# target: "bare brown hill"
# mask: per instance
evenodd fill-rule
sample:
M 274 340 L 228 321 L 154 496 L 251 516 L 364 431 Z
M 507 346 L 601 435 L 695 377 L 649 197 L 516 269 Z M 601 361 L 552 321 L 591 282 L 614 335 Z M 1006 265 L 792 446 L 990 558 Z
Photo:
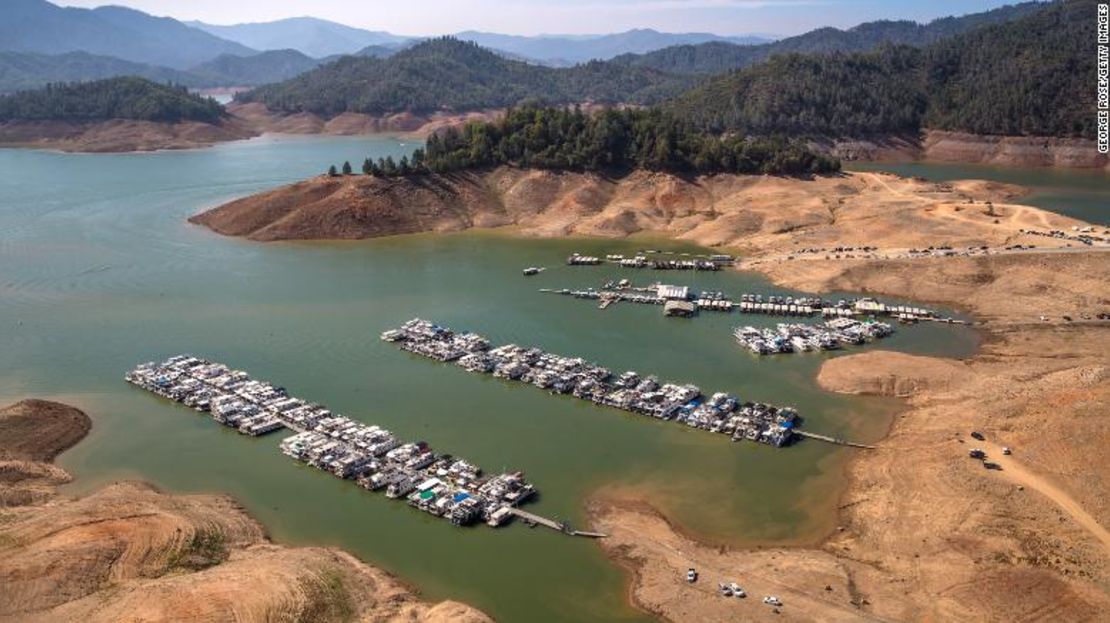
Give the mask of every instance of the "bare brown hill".
M 595 525 L 612 536 L 601 543 L 607 554 L 633 571 L 631 595 L 639 606 L 673 621 L 785 620 L 936 621 L 1099 621 L 1110 608 L 1110 484 L 1103 475 L 1110 469 L 1110 454 L 1104 452 L 1110 415 L 1110 323 L 1095 316 L 1110 309 L 1110 264 L 1105 253 L 1079 252 L 902 260 L 835 260 L 806 262 L 770 259 L 755 266 L 780 284 L 816 292 L 843 289 L 909 297 L 964 307 L 984 321 L 982 351 L 966 361 L 876 351 L 828 359 L 817 378 L 830 391 L 901 396 L 908 404 L 876 451 L 860 452 L 849 465 L 840 508 L 840 529 L 814 547 L 747 550 L 707 545 L 685 535 L 642 500 L 600 495 L 591 508 Z M 756 596 L 776 593 L 786 604 L 777 615 L 761 604 L 721 598 L 713 591 L 717 580 L 738 581 Z M 687 566 L 703 570 L 707 586 L 689 586 L 682 577 Z M 978 445 L 1001 470 L 990 470 L 967 454 Z M 985 442 L 970 438 L 971 430 L 985 434 Z M 1002 455 L 1002 446 L 1013 448 L 1013 456 Z
M 26 487 L 25 479 L 13 480 L 6 466 L 17 460 L 22 474 L 45 471 L 56 476 L 51 482 L 40 478 L 36 486 L 45 493 L 33 499 L 24 496 L 18 508 L 9 506 L 0 517 L 0 621 L 106 621 L 379 621 L 487 623 L 490 619 L 471 607 L 448 601 L 432 604 L 418 600 L 413 590 L 382 570 L 370 566 L 341 551 L 329 548 L 290 548 L 270 543 L 263 528 L 229 497 L 217 495 L 168 495 L 140 482 L 116 483 L 79 499 L 49 498 L 55 484 L 70 480 L 67 473 L 46 461 L 78 441 L 89 430 L 89 419 L 82 411 L 56 403 L 30 400 L 0 410 L 1 499 L 10 500 Z
M 428 231 L 452 231 L 475 227 L 515 226 L 523 234 L 545 236 L 576 234 L 618 237 L 641 232 L 654 232 L 703 244 L 766 252 L 838 245 L 867 245 L 888 248 L 1014 244 L 1022 242 L 1054 246 L 1054 240 L 1021 235 L 1020 228 L 1070 228 L 1080 221 L 1010 202 L 1022 189 L 990 182 L 937 183 L 876 173 L 853 173 L 808 179 L 767 176 L 720 175 L 689 178 L 641 170 L 616 179 L 592 173 L 572 173 L 502 167 L 491 171 L 389 178 L 363 176 L 317 177 L 231 202 L 189 219 L 223 234 L 263 241 L 294 239 L 354 239 Z M 983 201 L 993 200 L 989 213 Z

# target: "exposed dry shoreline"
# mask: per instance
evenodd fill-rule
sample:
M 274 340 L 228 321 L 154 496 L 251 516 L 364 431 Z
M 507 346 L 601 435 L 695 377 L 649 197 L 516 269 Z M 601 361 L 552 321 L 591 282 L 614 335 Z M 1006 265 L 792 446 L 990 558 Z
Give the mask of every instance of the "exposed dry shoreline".
M 577 235 L 621 237 L 637 233 L 656 233 L 711 246 L 731 247 L 762 258 L 773 250 L 780 254 L 807 248 L 869 245 L 889 250 L 947 244 L 957 247 L 1026 244 L 1064 246 L 1059 240 L 1021 234 L 1020 229 L 1069 229 L 1086 223 L 1011 202 L 1025 190 L 1008 184 L 978 181 L 937 183 L 879 173 L 849 173 L 805 179 L 768 176 L 719 175 L 690 178 L 641 170 L 616 179 L 592 173 L 561 172 L 503 167 L 488 171 L 392 178 L 361 176 L 317 177 L 236 200 L 189 219 L 223 234 L 263 241 L 299 239 L 356 239 L 410 233 L 512 225 L 524 235 L 548 236 Z
M 830 391 L 900 396 L 908 405 L 876 452 L 861 452 L 848 465 L 839 532 L 813 547 L 738 550 L 703 544 L 670 524 L 643 498 L 601 494 L 589 503 L 594 525 L 612 536 L 599 542 L 609 556 L 631 571 L 630 597 L 640 608 L 672 621 L 781 620 L 1095 620 L 1110 608 L 1110 557 L 1097 527 L 1110 525 L 1107 436 L 1110 414 L 1110 323 L 1092 318 L 1110 310 L 1110 255 L 1104 249 L 1068 248 L 1066 241 L 1022 234 L 1021 229 L 1071 229 L 1085 223 L 1014 202 L 1023 188 L 981 181 L 937 183 L 877 173 L 855 173 L 809 180 L 731 175 L 692 179 L 641 172 L 617 180 L 591 175 L 500 169 L 486 173 L 439 177 L 430 180 L 314 179 L 228 204 L 192 219 L 220 232 L 260 240 L 333 237 L 350 238 L 512 224 L 524 235 L 588 234 L 618 237 L 646 231 L 743 252 L 744 266 L 764 273 L 778 284 L 813 292 L 844 290 L 910 298 L 964 309 L 981 321 L 982 351 L 965 361 L 876 352 L 830 359 L 818 379 Z M 888 249 L 1036 244 L 1038 252 L 914 259 L 835 258 L 787 259 L 799 249 L 867 245 Z M 967 457 L 972 429 L 986 432 L 991 453 L 1006 445 L 1018 449 L 1002 472 L 989 471 Z M 755 599 L 726 599 L 715 594 L 716 581 L 742 581 Z M 765 594 L 777 594 L 788 603 L 778 615 L 758 601 Z M 703 570 L 703 582 L 692 586 L 682 580 L 689 565 Z
M 418 141 L 445 127 L 457 127 L 469 122 L 494 120 L 505 112 L 500 108 L 458 112 L 368 114 L 347 113 L 326 117 L 312 113 L 281 113 L 269 110 L 263 103 L 233 103 L 226 105 L 227 117 L 218 124 L 192 122 L 164 123 L 124 120 L 84 123 L 56 121 L 0 123 L 0 147 L 26 147 L 56 149 L 69 152 L 125 152 L 198 148 L 269 134 L 352 136 L 382 134 L 400 134 Z M 1029 136 L 995 136 L 925 129 L 920 133 L 867 138 L 833 138 L 812 141 L 812 147 L 849 161 L 889 162 L 924 161 L 1030 167 L 1100 169 L 1110 171 L 1110 156 L 1098 153 L 1094 140 Z M 604 107 L 584 102 L 580 107 L 590 112 Z
M 819 142 L 816 146 L 846 160 L 881 162 L 925 161 L 955 163 L 986 164 L 1004 166 L 1093 169 L 1110 170 L 1110 156 L 1098 153 L 1095 141 L 1081 139 L 1028 136 L 995 136 L 926 129 L 918 136 L 894 136 L 876 139 L 841 139 Z
M 35 122 L 12 122 L 0 123 L 0 147 L 22 147 L 48 149 L 84 153 L 109 153 L 197 148 L 257 136 L 255 132 L 232 117 L 219 124 L 192 122 L 165 123 L 122 119 L 98 122 L 41 121 Z
M 268 540 L 262 527 L 229 497 L 220 495 L 171 495 L 139 482 L 115 483 L 77 499 L 57 497 L 53 487 L 70 479 L 68 473 L 50 463 L 55 455 L 79 441 L 90 429 L 91 421 L 82 411 L 57 403 L 29 400 L 0 409 L 0 587 L 0 621 L 214 621 L 218 620 L 283 621 L 388 621 L 484 623 L 491 619 L 471 607 L 448 601 L 432 604 L 419 600 L 412 589 L 387 573 L 334 548 L 279 546 Z
M 405 135 L 414 139 L 422 139 L 441 128 L 460 125 L 471 121 L 488 120 L 500 114 L 497 110 L 453 114 L 441 113 L 422 115 L 403 113 L 375 116 L 356 113 L 345 113 L 329 119 L 309 113 L 283 115 L 272 113 L 261 104 L 232 104 L 227 107 L 228 115 L 219 123 L 186 122 L 166 123 L 122 119 L 94 122 L 47 121 L 0 123 L 0 147 L 19 147 L 40 148 L 82 153 L 113 153 L 202 148 L 225 142 L 247 139 L 265 134 L 279 134 L 370 135 L 384 133 Z
M 1103 450 L 1110 411 L 1110 322 L 1093 320 L 1069 323 L 1061 318 L 1110 310 L 1110 263 L 1102 253 L 1079 253 L 889 261 L 771 262 L 756 265 L 778 283 L 817 292 L 842 289 L 918 298 L 966 308 L 984 322 L 982 351 L 965 361 L 877 351 L 829 359 L 818 374 L 818 382 L 830 391 L 903 397 L 908 404 L 877 451 L 859 453 L 849 464 L 838 533 L 814 547 L 737 550 L 703 545 L 671 526 L 647 501 L 600 495 L 590 504 L 595 526 L 612 534 L 602 545 L 608 555 L 633 571 L 632 601 L 670 621 L 780 620 L 1045 621 L 1097 621 L 1110 607 L 1110 511 L 1106 473 L 1110 458 Z M 787 603 L 778 616 L 765 606 L 717 596 L 712 591 L 718 581 L 741 581 L 753 595 L 777 594 Z M 1004 469 L 991 472 L 967 457 L 968 449 L 983 446 Z M 690 587 L 681 578 L 689 565 L 706 571 L 707 586 Z M 987 434 L 986 443 L 969 438 L 971 429 Z M 1001 446 L 1015 448 L 1014 457 L 1002 456 Z

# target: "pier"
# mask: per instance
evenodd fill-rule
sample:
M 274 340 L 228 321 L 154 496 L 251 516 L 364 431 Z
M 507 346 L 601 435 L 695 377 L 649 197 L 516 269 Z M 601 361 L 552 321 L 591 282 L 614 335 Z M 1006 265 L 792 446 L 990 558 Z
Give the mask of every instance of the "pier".
M 533 524 L 543 526 L 571 536 L 579 536 L 591 538 L 606 538 L 608 535 L 601 533 L 576 530 L 572 529 L 568 523 L 557 521 L 522 510 L 518 508 L 511 508 L 509 512 L 513 515 Z
M 409 352 L 443 362 L 451 362 L 471 372 L 491 374 L 499 378 L 532 385 L 555 394 L 569 394 L 582 400 L 731 437 L 735 441 L 746 440 L 778 447 L 788 444 L 792 437 L 797 414 L 792 408 L 778 407 L 756 402 L 742 402 L 734 396 L 721 392 L 707 396 L 695 385 L 664 381 L 632 371 L 617 375 L 605 368 L 577 357 L 567 357 L 513 344 L 491 348 L 489 341 L 480 335 L 466 332 L 458 333 L 425 320 L 413 319 L 396 329 L 384 332 L 380 337 Z
M 527 482 L 520 471 L 485 477 L 478 466 L 454 455 L 433 453 L 426 442 L 402 442 L 387 430 L 332 413 L 325 407 L 288 395 L 286 390 L 216 362 L 181 354 L 163 362 L 142 364 L 126 374 L 124 380 L 155 394 L 210 414 L 215 421 L 247 435 L 256 436 L 286 428 L 297 432 L 280 443 L 283 454 L 341 479 L 350 480 L 369 491 L 383 490 L 388 499 L 405 499 L 409 505 L 460 526 L 482 521 L 495 528 L 505 522 L 517 507 L 537 493 L 533 485 Z
M 573 253 L 565 260 L 568 266 L 595 266 L 603 264 L 613 265 L 625 268 L 664 270 L 688 270 L 717 272 L 723 267 L 733 265 L 735 261 L 734 256 L 721 254 L 705 255 L 646 250 L 632 256 L 627 256 L 620 254 L 608 254 L 604 258 Z M 650 259 L 648 255 L 665 255 L 681 257 L 683 259 Z
M 814 297 L 796 297 L 788 295 L 769 295 L 745 293 L 734 299 L 719 291 L 692 292 L 689 288 L 658 283 L 647 286 L 636 286 L 623 279 L 618 282 L 608 282 L 598 288 L 570 289 L 540 288 L 540 292 L 591 300 L 601 300 L 603 309 L 616 302 L 662 305 L 673 300 L 691 301 L 697 310 L 731 313 L 735 311 L 743 313 L 803 317 L 843 318 L 883 316 L 905 322 L 931 321 L 955 324 L 968 324 L 962 320 L 940 316 L 936 311 L 915 306 L 886 303 L 867 297 L 832 301 Z
M 856 442 L 848 441 L 840 438 L 799 430 L 794 432 L 801 437 L 817 440 L 838 445 L 856 448 L 873 450 L 878 448 L 875 446 Z

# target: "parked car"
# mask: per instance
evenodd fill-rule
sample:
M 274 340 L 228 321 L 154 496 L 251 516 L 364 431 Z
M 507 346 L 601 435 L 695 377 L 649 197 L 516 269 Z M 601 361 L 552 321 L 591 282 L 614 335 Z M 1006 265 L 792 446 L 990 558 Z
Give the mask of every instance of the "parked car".
M 981 441 L 985 439 L 982 433 L 981 433 L 977 431 L 973 431 L 972 433 L 971 431 L 971 437 L 974 437 L 973 438 Z
M 688 568 L 686 575 L 686 581 L 690 583 L 696 582 L 698 576 L 697 571 L 693 568 Z

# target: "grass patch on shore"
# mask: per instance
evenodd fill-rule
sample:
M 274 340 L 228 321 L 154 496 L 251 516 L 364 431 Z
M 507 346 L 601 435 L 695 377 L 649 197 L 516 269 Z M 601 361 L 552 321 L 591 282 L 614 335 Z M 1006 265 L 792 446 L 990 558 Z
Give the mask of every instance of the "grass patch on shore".
M 341 573 L 334 569 L 323 570 L 317 577 L 302 581 L 302 589 L 306 595 L 307 603 L 305 608 L 297 617 L 298 623 L 313 623 L 321 621 L 348 621 L 353 620 L 355 612 L 351 596 L 347 588 Z
M 195 531 L 187 545 L 176 552 L 170 558 L 168 564 L 169 569 L 182 569 L 192 571 L 197 571 L 217 565 L 226 560 L 229 554 L 224 533 L 218 530 L 202 528 Z

